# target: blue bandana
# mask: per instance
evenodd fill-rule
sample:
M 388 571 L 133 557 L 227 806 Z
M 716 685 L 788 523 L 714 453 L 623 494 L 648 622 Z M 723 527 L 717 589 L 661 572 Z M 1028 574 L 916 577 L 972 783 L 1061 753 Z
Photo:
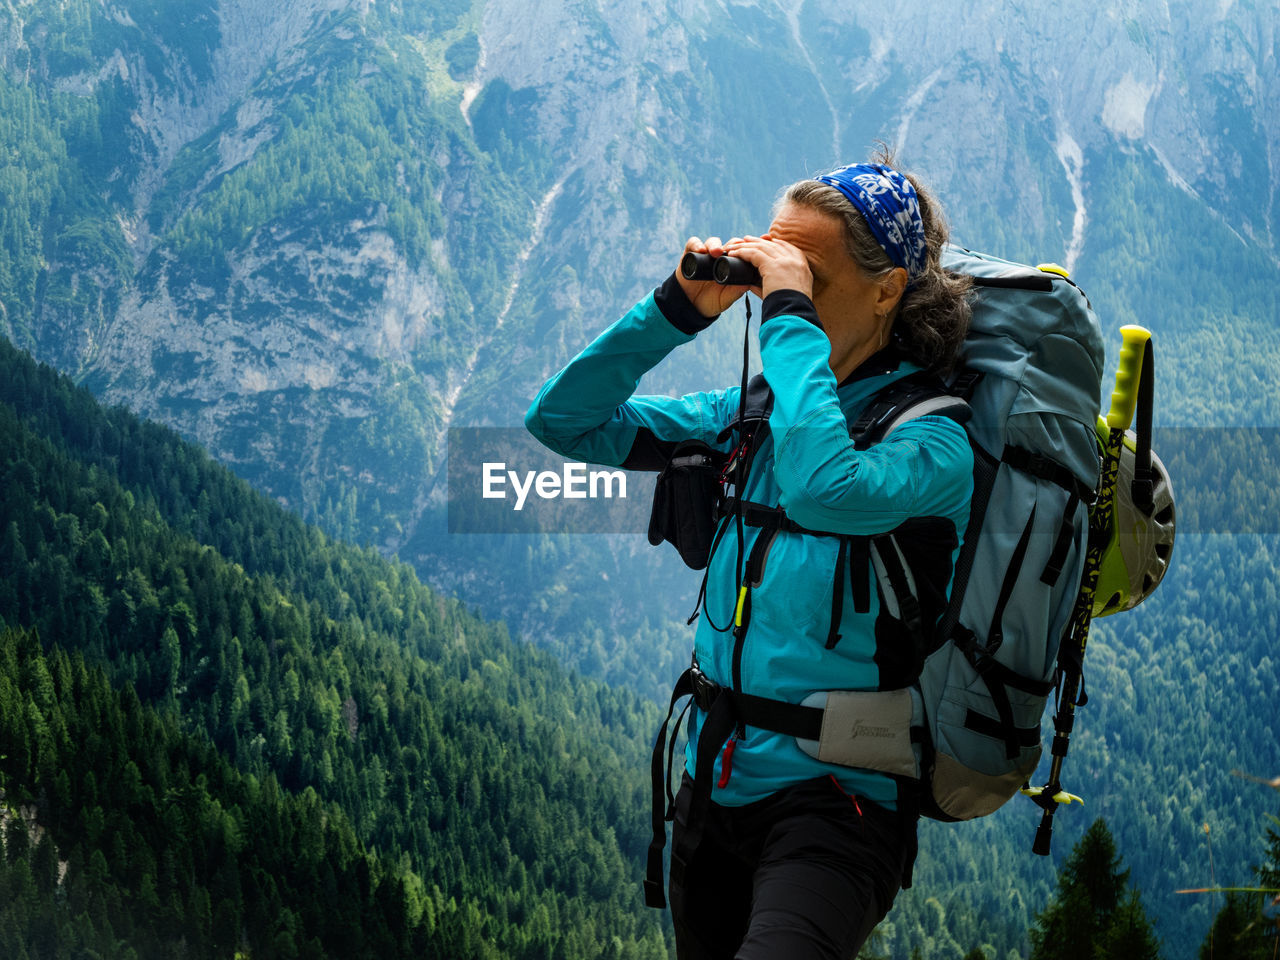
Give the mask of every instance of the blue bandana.
M 846 166 L 814 179 L 837 189 L 863 216 L 875 238 L 893 263 L 907 270 L 909 282 L 915 280 L 924 272 L 927 246 L 917 194 L 910 182 L 898 171 L 880 164 L 857 163 Z

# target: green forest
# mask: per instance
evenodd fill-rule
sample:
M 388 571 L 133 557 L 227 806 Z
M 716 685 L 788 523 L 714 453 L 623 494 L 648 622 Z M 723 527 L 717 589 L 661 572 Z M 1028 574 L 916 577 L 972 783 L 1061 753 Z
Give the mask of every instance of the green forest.
M 206 741 L 185 731 L 175 714 L 143 706 L 132 687 L 114 691 L 101 669 L 88 669 L 82 656 L 55 645 L 46 657 L 36 634 L 7 628 L 0 637 L 0 733 L 7 748 L 0 783 L 5 798 L 4 863 L 0 870 L 6 917 L 0 924 L 0 949 L 11 958 L 86 956 L 133 958 L 170 955 L 227 956 L 247 946 L 255 956 L 365 956 L 449 953 L 463 919 L 436 889 L 428 896 L 414 877 L 367 853 L 339 807 L 321 802 L 314 789 L 285 792 L 273 773 L 261 779 L 239 772 Z
M 396 945 L 421 944 L 427 955 L 458 957 L 663 957 L 667 951 L 661 916 L 641 909 L 637 865 L 645 844 L 641 744 L 657 721 L 656 709 L 636 695 L 568 674 L 548 656 L 426 589 L 405 566 L 330 540 L 251 489 L 171 431 L 98 406 L 88 393 L 4 343 L 0 347 L 0 620 L 5 623 L 4 722 L 3 790 L 10 818 L 27 809 L 42 829 L 23 889 L 30 931 L 50 931 L 51 944 L 127 944 L 142 956 L 161 956 L 183 937 L 192 956 L 222 956 L 241 946 L 253 957 L 410 955 Z M 55 915 L 48 914 L 49 874 L 32 868 L 55 857 L 84 873 Z M 350 898 L 339 915 L 305 899 L 322 890 Z M 264 912 L 253 890 L 281 908 Z

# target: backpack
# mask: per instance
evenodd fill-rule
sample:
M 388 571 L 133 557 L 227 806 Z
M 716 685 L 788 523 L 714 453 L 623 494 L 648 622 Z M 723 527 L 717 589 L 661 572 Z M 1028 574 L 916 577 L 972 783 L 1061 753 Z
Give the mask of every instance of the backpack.
M 976 461 L 969 527 L 954 572 L 950 604 L 935 633 L 935 649 L 926 657 L 918 684 L 926 730 L 922 814 L 944 820 L 964 820 L 992 813 L 1025 784 L 1040 760 L 1040 719 L 1053 687 L 1059 652 L 1080 589 L 1088 537 L 1089 511 L 1100 474 L 1096 424 L 1100 408 L 1104 352 L 1099 324 L 1084 293 L 1057 270 L 1036 269 L 948 245 L 941 258 L 944 268 L 975 277 L 972 321 L 952 384 L 964 391 L 973 414 L 967 428 Z

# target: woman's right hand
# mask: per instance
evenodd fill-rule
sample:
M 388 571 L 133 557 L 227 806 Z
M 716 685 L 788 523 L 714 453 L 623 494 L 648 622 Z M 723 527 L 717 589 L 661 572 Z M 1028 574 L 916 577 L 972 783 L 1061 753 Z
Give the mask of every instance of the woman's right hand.
M 726 286 L 712 280 L 696 281 L 685 279 L 678 264 L 674 275 L 688 298 L 701 315 L 708 318 L 716 317 L 752 288 L 744 285 Z M 726 249 L 720 238 L 712 237 L 704 241 L 696 237 L 691 237 L 686 242 L 681 257 L 690 252 L 707 254 L 714 258 L 724 255 Z M 734 238 L 730 243 L 738 242 L 738 238 Z

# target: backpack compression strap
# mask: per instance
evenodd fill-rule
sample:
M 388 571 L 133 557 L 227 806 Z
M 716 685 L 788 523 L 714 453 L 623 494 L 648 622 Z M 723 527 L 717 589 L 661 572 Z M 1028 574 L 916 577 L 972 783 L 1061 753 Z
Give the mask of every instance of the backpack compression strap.
M 1059 487 L 1067 493 L 1057 538 L 1039 579 L 1052 587 L 1062 573 L 1074 533 L 1074 519 L 1080 504 L 1092 504 L 1094 491 L 1081 481 L 1068 468 L 1046 456 L 1010 444 L 1005 446 L 998 460 L 976 442 L 971 444 L 975 458 L 974 489 L 964 543 L 957 561 L 947 610 L 937 625 L 933 643 L 934 649 L 951 640 L 985 683 L 999 716 L 998 723 L 971 710 L 966 717 L 965 727 L 1004 742 L 1007 758 L 1015 758 L 1023 747 L 1039 743 L 1039 728 L 1016 728 L 1008 690 L 1013 689 L 1035 696 L 1047 696 L 1054 685 L 1023 676 L 999 663 L 994 656 L 1003 642 L 1003 617 L 1021 570 L 1037 513 L 1033 507 L 1007 565 L 984 643 L 960 621 L 960 614 L 974 564 L 978 543 L 999 469 L 1003 465 Z

